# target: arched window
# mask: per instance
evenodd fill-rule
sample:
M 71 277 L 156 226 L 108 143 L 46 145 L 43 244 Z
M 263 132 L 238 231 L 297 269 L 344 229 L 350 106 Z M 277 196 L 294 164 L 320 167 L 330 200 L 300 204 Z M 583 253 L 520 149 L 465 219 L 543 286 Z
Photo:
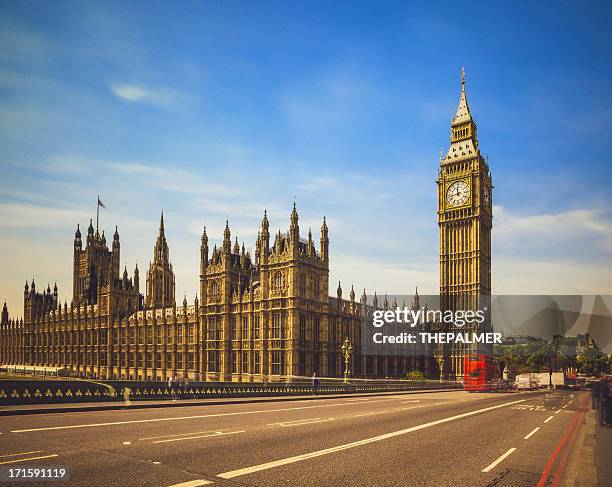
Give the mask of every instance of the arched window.
M 281 289 L 282 287 L 283 282 L 282 273 L 279 271 L 278 271 L 274 274 L 273 279 L 273 287 L 276 289 Z
M 214 281 L 213 281 L 211 285 L 211 293 L 212 295 L 216 295 L 219 294 L 219 286 L 218 282 Z
M 314 299 L 319 299 L 320 291 L 320 283 L 319 278 L 318 276 L 314 276 L 313 279 L 313 289 Z

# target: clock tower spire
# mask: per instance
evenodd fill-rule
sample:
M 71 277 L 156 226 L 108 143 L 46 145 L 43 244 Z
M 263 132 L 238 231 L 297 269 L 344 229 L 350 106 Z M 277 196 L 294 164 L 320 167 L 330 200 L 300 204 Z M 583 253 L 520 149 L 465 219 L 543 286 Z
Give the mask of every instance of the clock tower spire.
M 441 157 L 438 175 L 438 219 L 440 234 L 440 297 L 442 310 L 462 311 L 486 309 L 486 319 L 483 324 L 454 329 L 449 331 L 469 333 L 486 330 L 490 327 L 489 314 L 490 310 L 491 276 L 492 180 L 488 165 L 479 148 L 476 124 L 469 107 L 467 98 L 465 73 L 462 67 L 461 76 L 461 92 L 458 108 L 451 121 L 450 134 L 450 146 L 446 156 Z M 445 371 L 452 379 L 463 373 L 463 356 L 467 353 L 488 353 L 486 349 L 477 349 L 471 344 L 454 344 L 444 351 Z

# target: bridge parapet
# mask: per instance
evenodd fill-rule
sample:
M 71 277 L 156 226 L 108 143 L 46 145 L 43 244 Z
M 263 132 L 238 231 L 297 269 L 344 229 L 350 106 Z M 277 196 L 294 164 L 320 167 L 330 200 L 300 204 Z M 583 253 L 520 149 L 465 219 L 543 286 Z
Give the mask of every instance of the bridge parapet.
M 341 383 L 322 383 L 315 390 L 311 384 L 303 383 L 247 383 L 225 382 L 193 382 L 169 386 L 167 382 L 118 380 L 108 381 L 71 380 L 25 380 L 0 380 L 0 405 L 78 402 L 94 402 L 131 400 L 136 401 L 178 399 L 237 398 L 251 397 L 303 395 L 328 395 L 358 393 L 367 393 L 420 390 L 460 389 L 460 385 L 451 382 L 441 383 L 437 381 L 396 381 L 392 382 L 378 381 L 345 384 Z

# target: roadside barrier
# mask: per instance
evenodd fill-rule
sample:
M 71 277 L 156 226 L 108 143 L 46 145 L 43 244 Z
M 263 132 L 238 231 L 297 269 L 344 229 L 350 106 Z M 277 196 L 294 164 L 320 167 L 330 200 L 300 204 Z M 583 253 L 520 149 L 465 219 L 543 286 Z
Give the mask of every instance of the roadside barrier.
M 118 380 L 102 381 L 80 380 L 0 380 L 0 405 L 91 402 L 112 401 L 138 401 L 172 399 L 234 398 L 294 395 L 327 395 L 371 392 L 369 393 L 418 390 L 460 389 L 461 385 L 453 382 L 425 381 L 367 381 L 346 384 L 342 383 L 321 384 L 316 387 L 302 383 L 244 383 L 222 382 L 193 382 L 169 386 L 167 382 Z

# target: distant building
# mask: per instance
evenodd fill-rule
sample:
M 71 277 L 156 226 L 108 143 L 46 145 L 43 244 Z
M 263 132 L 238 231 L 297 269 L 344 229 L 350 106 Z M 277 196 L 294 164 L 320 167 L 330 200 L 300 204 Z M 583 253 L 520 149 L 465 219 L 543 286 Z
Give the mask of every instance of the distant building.
M 589 333 L 579 334 L 575 336 L 569 336 L 555 335 L 552 340 L 552 343 L 564 348 L 564 353 L 569 356 L 578 356 L 583 354 L 589 350 L 599 350 L 597 345 Z
M 548 341 L 542 338 L 525 335 L 511 335 L 503 337 L 502 341 L 502 345 L 525 345 L 523 346 L 532 345 L 540 345 L 548 343 Z

